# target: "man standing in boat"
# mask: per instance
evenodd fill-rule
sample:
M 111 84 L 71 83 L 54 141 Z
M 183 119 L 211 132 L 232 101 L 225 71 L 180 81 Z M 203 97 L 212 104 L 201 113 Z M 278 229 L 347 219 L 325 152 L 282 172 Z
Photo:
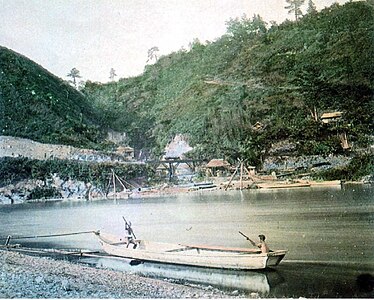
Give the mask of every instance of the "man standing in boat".
M 263 253 L 269 253 L 270 251 L 268 246 L 265 241 L 266 237 L 265 236 L 261 234 L 259 235 L 260 243 L 257 243 L 257 244 L 247 236 L 240 232 L 253 246 L 260 248 L 262 254 Z
M 127 222 L 125 218 L 123 218 L 125 222 L 125 229 L 127 236 L 126 234 L 127 244 L 128 242 L 127 247 L 131 244 L 135 245 L 132 247 L 135 249 L 137 246 L 136 240 L 135 242 L 136 237 L 131 227 L 131 222 Z

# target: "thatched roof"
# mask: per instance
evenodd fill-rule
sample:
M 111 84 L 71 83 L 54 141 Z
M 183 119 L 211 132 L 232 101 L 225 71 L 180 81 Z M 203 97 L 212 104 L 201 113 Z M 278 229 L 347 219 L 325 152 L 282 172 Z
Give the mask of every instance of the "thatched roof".
M 134 151 L 134 148 L 127 146 L 119 146 L 116 151 L 118 153 L 127 153 L 131 152 L 130 153 Z
M 230 167 L 230 164 L 226 161 L 222 159 L 213 159 L 205 166 L 208 168 L 223 167 L 227 168 L 225 167 Z

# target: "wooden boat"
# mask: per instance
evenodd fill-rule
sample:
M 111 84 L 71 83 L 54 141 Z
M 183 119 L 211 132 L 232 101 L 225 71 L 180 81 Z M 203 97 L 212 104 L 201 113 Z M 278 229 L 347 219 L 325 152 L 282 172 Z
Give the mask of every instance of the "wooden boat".
M 110 255 L 127 258 L 135 260 L 157 262 L 171 264 L 204 267 L 225 269 L 246 270 L 263 269 L 269 267 L 277 266 L 288 252 L 285 250 L 279 250 L 268 253 L 262 253 L 257 249 L 217 247 L 198 245 L 192 245 L 176 244 L 156 242 L 135 239 L 130 242 L 128 238 L 115 236 L 107 233 L 96 232 L 103 250 Z
M 305 187 L 309 187 L 312 185 L 309 183 L 298 183 L 300 182 L 292 183 L 280 183 L 274 182 L 276 183 L 258 183 L 255 185 L 259 188 L 264 189 L 271 189 L 290 188 L 296 188 Z
M 307 181 L 307 183 L 308 183 L 313 187 L 325 186 L 329 186 L 333 187 L 334 186 L 341 187 L 341 180 L 334 180 L 332 181 Z

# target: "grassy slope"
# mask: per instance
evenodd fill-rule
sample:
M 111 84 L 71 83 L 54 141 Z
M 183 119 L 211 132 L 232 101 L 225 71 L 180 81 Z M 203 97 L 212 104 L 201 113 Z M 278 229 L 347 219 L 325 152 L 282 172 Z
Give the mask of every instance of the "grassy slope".
M 42 142 L 68 144 L 80 147 L 96 146 L 100 135 L 94 115 L 89 103 L 82 94 L 43 68 L 27 58 L 4 47 L 0 47 L 0 134 L 28 138 Z

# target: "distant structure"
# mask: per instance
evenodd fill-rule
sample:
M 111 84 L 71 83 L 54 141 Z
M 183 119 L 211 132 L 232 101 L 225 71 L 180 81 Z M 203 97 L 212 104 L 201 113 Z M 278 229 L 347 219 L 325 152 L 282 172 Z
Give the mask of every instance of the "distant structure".
M 134 155 L 134 148 L 127 146 L 120 146 L 116 149 L 116 153 L 128 160 L 133 160 L 135 156 Z
M 109 130 L 107 134 L 107 140 L 108 140 L 116 144 L 122 144 L 126 143 L 127 137 L 126 133 L 124 132 L 120 132 L 112 130 Z
M 323 113 L 320 118 L 322 123 L 327 124 L 337 122 L 342 119 L 343 113 L 344 112 L 330 112 L 328 113 Z M 345 131 L 344 130 L 337 134 L 340 140 L 341 146 L 344 150 L 348 150 L 351 149 L 351 146 L 348 140 L 348 137 Z
M 320 118 L 322 122 L 323 123 L 328 124 L 328 123 L 337 121 L 341 119 L 343 114 L 342 112 L 331 112 L 329 113 L 323 113 Z

